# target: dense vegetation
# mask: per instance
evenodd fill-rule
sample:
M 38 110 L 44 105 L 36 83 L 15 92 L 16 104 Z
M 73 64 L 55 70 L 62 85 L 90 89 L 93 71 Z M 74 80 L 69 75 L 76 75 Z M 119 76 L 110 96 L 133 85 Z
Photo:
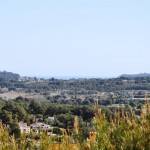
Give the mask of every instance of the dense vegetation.
M 5 124 L 9 125 L 11 130 L 10 134 L 16 133 L 14 134 L 18 136 L 19 136 L 18 130 L 14 130 L 14 128 L 18 128 L 17 123 L 21 121 L 25 122 L 29 125 L 34 122 L 36 118 L 42 122 L 48 123 L 48 119 L 47 121 L 48 116 L 55 116 L 55 121 L 50 125 L 54 126 L 67 129 L 69 126 L 69 128 L 73 128 L 74 117 L 79 115 L 81 126 L 84 127 L 89 127 L 90 123 L 94 116 L 94 110 L 92 106 L 83 105 L 79 106 L 66 104 L 59 104 L 59 105 L 55 103 L 41 102 L 35 100 L 25 99 L 21 97 L 19 97 L 12 101 L 1 101 L 0 104 L 0 118 L 4 124 Z
M 20 78 L 20 75 L 19 74 L 15 74 L 11 72 L 7 72 L 5 71 L 1 72 L 0 70 L 0 80 L 3 81 L 13 81 L 11 80 L 16 81 Z
M 81 94 L 88 91 L 92 92 L 101 91 L 101 92 L 106 91 L 110 91 L 131 90 L 150 90 L 150 76 L 141 75 L 133 77 L 131 76 L 121 76 L 117 78 L 103 79 L 98 79 L 94 78 L 88 79 L 74 79 L 64 80 L 60 79 L 60 80 L 52 78 L 50 79 L 46 79 L 40 78 L 42 79 L 37 79 L 36 77 L 30 78 L 32 77 L 20 77 L 20 75 L 9 72 L 3 71 L 5 72 L 0 72 L 0 86 L 4 88 L 9 88 L 10 90 L 17 88 L 22 88 L 26 91 L 39 92 L 39 93 L 44 92 L 60 90 L 64 89 L 68 91 Z
M 147 150 L 149 145 L 149 113 L 149 107 L 148 103 L 150 96 L 150 76 L 139 77 L 123 76 L 117 78 L 105 79 L 80 79 L 60 80 L 52 78 L 50 79 L 39 79 L 35 77 L 20 77 L 20 75 L 7 72 L 0 72 L 0 94 L 4 95 L 4 97 L 0 97 L 0 118 L 5 127 L 1 126 L 0 131 L 0 146 L 3 142 L 1 149 L 10 149 L 10 146 L 17 150 L 18 149 L 37 149 L 35 148 L 46 150 L 56 146 L 55 142 L 62 142 L 64 150 L 68 148 L 67 142 L 70 137 L 70 143 L 75 143 L 75 147 L 79 149 L 112 149 L 116 150 L 125 149 L 143 149 Z M 54 133 L 58 134 L 56 138 L 49 138 L 45 134 L 39 135 L 29 134 L 31 135 L 21 135 L 19 125 L 18 127 L 18 122 L 24 122 L 29 125 L 37 121 L 45 123 L 55 127 Z M 86 140 L 92 130 L 94 138 L 94 143 Z M 4 98 L 8 94 L 13 95 L 13 93 L 19 95 L 14 98 Z M 34 95 L 42 96 L 42 98 L 35 98 L 37 97 L 30 98 L 25 95 Z M 48 122 L 48 117 L 53 117 L 56 119 L 52 122 Z M 26 96 L 20 96 L 22 93 Z M 92 107 L 96 104 L 96 108 Z M 146 115 L 143 113 L 147 111 Z
M 72 131 L 72 135 L 68 134 L 64 129 L 63 136 L 59 136 L 55 138 L 51 138 L 47 137 L 43 132 L 39 139 L 35 138 L 33 135 L 29 138 L 28 136 L 22 135 L 18 142 L 13 136 L 9 136 L 8 129 L 2 126 L 0 128 L 0 149 L 5 150 L 17 150 L 19 149 L 24 150 L 28 149 L 33 150 L 66 150 L 70 149 L 75 150 L 99 150 L 103 149 L 120 150 L 120 149 L 125 150 L 149 150 L 150 146 L 150 108 L 147 102 L 146 108 L 146 112 L 141 111 L 140 117 L 136 116 L 132 110 L 130 113 L 125 113 L 123 110 L 116 112 L 114 117 L 110 117 L 107 121 L 105 114 L 98 108 L 98 104 L 95 105 L 95 112 L 94 125 L 93 132 L 90 133 L 90 139 L 83 139 L 83 130 L 80 130 L 79 121 L 78 117 L 75 117 L 74 124 L 74 128 Z M 58 145 L 56 142 L 56 138 L 58 141 Z M 71 144 L 71 141 L 74 141 L 73 144 Z

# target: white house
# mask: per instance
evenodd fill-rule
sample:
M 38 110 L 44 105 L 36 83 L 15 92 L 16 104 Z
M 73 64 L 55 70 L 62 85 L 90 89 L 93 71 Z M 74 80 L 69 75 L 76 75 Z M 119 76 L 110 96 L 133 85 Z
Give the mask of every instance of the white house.
M 48 118 L 48 122 L 53 123 L 55 119 L 54 116 L 52 117 L 48 117 L 47 120 Z
M 20 122 L 18 123 L 21 133 L 26 133 L 26 134 L 30 133 L 30 126 L 27 126 L 27 123 Z
M 53 127 L 47 124 L 39 122 L 35 122 L 37 123 L 34 123 L 30 125 L 31 129 L 43 129 L 48 130 L 49 129 L 53 129 Z

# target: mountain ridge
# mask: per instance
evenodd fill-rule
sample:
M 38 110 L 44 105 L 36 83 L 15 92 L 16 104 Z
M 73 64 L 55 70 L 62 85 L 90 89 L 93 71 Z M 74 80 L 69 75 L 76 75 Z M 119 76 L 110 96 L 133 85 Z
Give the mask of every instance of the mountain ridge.
M 141 73 L 137 74 L 123 74 L 118 77 L 121 77 L 130 78 L 143 77 L 150 77 L 150 73 Z

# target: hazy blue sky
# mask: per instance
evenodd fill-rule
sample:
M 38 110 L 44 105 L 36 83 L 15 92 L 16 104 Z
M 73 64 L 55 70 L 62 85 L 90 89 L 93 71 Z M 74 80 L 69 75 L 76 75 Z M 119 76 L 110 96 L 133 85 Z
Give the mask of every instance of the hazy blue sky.
M 1 0 L 0 3 L 0 71 L 6 70 L 22 74 L 20 75 L 43 76 L 116 76 L 123 73 L 133 73 L 146 72 L 150 73 L 150 0 L 23 0 Z

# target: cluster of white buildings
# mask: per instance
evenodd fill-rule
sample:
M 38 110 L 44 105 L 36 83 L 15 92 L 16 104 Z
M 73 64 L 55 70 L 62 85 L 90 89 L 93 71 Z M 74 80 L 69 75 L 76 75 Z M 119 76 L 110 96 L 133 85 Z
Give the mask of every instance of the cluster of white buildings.
M 36 122 L 32 124 L 29 126 L 28 127 L 27 123 L 22 122 L 18 122 L 20 123 L 18 124 L 20 128 L 21 133 L 24 133 L 29 134 L 31 131 L 35 133 L 40 133 L 42 131 L 47 131 L 48 135 L 51 135 L 54 127 L 50 125 L 46 124 L 42 122 Z M 55 121 L 54 120 L 54 117 L 48 117 L 48 121 L 51 122 Z

